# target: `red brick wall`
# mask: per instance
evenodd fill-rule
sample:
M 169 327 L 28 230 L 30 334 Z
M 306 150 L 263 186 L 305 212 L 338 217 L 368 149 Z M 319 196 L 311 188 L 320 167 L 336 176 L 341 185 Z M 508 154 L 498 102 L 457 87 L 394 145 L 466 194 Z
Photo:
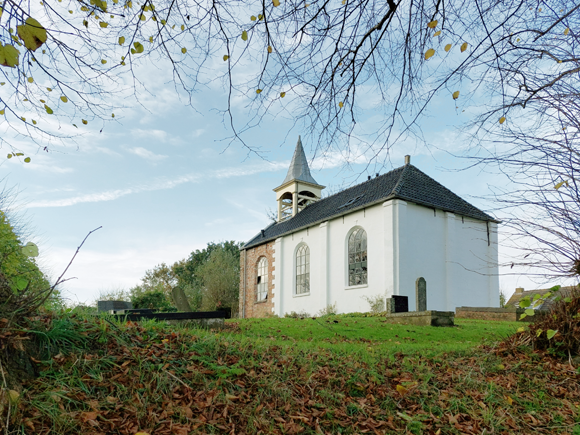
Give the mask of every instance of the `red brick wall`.
M 262 245 L 248 249 L 241 252 L 240 285 L 240 303 L 239 312 L 241 317 L 245 307 L 245 318 L 260 317 L 264 317 L 271 314 L 274 306 L 272 300 L 274 285 L 274 279 L 273 275 L 274 267 L 274 240 Z M 256 302 L 256 295 L 257 265 L 261 257 L 265 257 L 268 261 L 268 298 L 264 301 Z M 245 273 L 245 301 L 244 298 L 244 271 Z

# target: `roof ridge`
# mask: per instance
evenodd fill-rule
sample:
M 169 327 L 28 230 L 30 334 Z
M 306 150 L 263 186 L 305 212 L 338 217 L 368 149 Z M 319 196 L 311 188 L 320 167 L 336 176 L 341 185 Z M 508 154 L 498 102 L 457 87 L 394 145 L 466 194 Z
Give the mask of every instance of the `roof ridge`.
M 400 193 L 399 190 L 399 186 L 401 186 L 403 177 L 406 171 L 407 167 L 411 166 L 411 164 L 410 163 L 403 166 L 402 165 L 403 170 L 402 170 L 399 178 L 397 182 L 391 192 L 391 194 L 395 194 L 396 195 Z

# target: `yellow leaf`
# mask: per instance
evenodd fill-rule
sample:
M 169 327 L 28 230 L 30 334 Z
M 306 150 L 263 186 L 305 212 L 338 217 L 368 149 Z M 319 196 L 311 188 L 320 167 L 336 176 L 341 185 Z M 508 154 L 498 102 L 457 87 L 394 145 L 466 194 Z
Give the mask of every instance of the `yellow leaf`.
M 115 115 L 113 112 L 111 116 L 113 119 L 115 116 Z
M 67 11 L 70 13 L 68 14 L 73 14 L 73 11 L 71 10 Z
M 124 36 L 120 36 L 118 41 L 119 45 L 123 45 L 125 41 L 125 37 Z
M 183 25 L 181 25 L 181 30 L 184 31 L 185 30 L 185 26 Z
M 134 435 L 150 435 L 149 433 L 143 432 L 138 432 Z
M 29 83 L 33 83 L 34 81 L 35 80 L 31 77 L 28 77 L 27 80 Z
M 270 46 L 268 46 L 267 49 L 268 53 L 272 53 L 273 51 L 272 47 Z
M 10 159 L 14 156 L 12 154 L 8 154 L 7 157 L 9 159 Z
M 273 2 L 274 7 L 278 7 L 280 5 L 280 1 L 278 0 L 272 0 Z
M 182 49 L 181 47 L 181 51 L 184 55 L 187 51 L 187 50 L 184 46 Z
M 37 121 L 33 119 L 32 122 L 35 126 L 37 123 Z
M 38 21 L 31 17 L 26 19 L 24 24 L 17 26 L 17 31 L 18 35 L 23 42 L 26 48 L 32 51 L 34 51 L 47 41 L 47 33 L 45 29 Z
M 461 52 L 463 52 L 467 49 L 468 45 L 467 41 L 466 43 L 465 41 L 461 46 Z
M 138 42 L 134 42 L 135 52 L 138 53 L 142 53 L 144 50 L 144 48 L 142 44 Z
M 258 15 L 258 20 L 262 20 L 263 19 L 263 15 L 261 14 Z
M 513 405 L 513 400 L 510 396 L 506 396 L 506 399 L 507 401 L 510 406 Z
M 49 114 L 53 114 L 53 110 L 45 104 L 44 107 L 48 115 Z
M 108 23 L 102 21 L 100 22 L 99 23 L 100 27 L 102 28 L 106 28 L 108 27 Z
M 569 28 L 566 28 L 564 31 L 564 35 L 568 35 L 569 31 Z
M 564 181 L 563 181 L 559 183 L 554 186 L 555 189 L 557 190 L 564 185 Z
M 0 115 L 4 115 L 5 113 L 5 109 L 1 109 L 3 110 L 0 110 Z
M 286 94 L 285 92 L 281 92 L 280 95 L 281 98 L 284 98 Z
M 47 88 L 46 87 L 47 91 L 52 92 L 52 89 L 48 87 Z
M 344 105 L 344 104 L 341 100 L 341 102 L 339 102 L 339 106 L 341 109 Z
M 0 86 L 4 86 L 5 84 L 5 82 L 0 82 Z
M 435 32 L 433 36 L 434 37 L 441 35 L 441 30 L 440 30 L 436 32 Z
M 435 54 L 435 50 L 432 48 L 431 48 L 427 50 L 424 56 L 425 60 L 427 60 Z
M 24 160 L 25 163 L 30 163 L 31 159 L 30 157 L 26 157 Z
M 149 42 L 152 43 L 153 43 L 153 38 L 151 35 L 149 38 Z
M 248 38 L 247 31 L 244 30 L 242 33 L 241 38 L 243 41 L 247 41 Z
M 438 23 L 438 21 L 436 20 L 432 20 L 434 21 L 429 22 L 427 26 L 432 29 L 436 27 Z
M 524 332 L 525 330 L 525 328 L 523 327 L 519 327 L 517 330 L 518 333 Z
M 67 103 L 68 101 L 67 97 L 65 96 L 61 96 L 60 98 L 62 102 Z
M 102 58 L 101 62 L 103 65 L 107 63 L 107 60 L 103 59 Z
M 448 51 L 452 48 L 452 44 L 447 44 L 444 48 L 445 51 L 448 52 L 450 52 Z
M 397 392 L 399 392 L 399 394 L 404 395 L 408 392 L 408 389 L 405 387 L 399 384 L 396 387 Z
M 82 118 L 82 123 L 85 125 L 89 124 L 88 123 L 88 121 L 87 121 L 83 119 Z
M 87 20 L 83 20 L 83 25 L 86 27 L 88 27 L 88 21 Z
M 229 57 L 228 55 L 224 55 L 223 58 L 224 61 L 226 61 L 230 58 Z
M 20 395 L 17 391 L 13 390 L 9 390 L 8 393 L 8 398 L 10 402 L 12 405 L 16 405 L 18 402 Z
M 0 41 L 0 65 L 9 67 L 13 68 L 19 65 L 19 51 L 13 46 L 8 44 L 3 46 Z
M 346 0 L 342 0 L 342 4 L 343 6 L 346 2 Z
M 250 16 L 251 21 L 256 21 L 257 19 L 257 17 L 252 15 L 251 18 Z
M 305 6 L 305 8 L 310 6 L 310 4 L 306 3 Z
M 163 20 L 160 21 L 163 26 L 166 25 L 166 20 L 161 19 Z
M 502 124 L 505 122 L 506 118 L 503 116 L 499 119 L 499 123 Z
M 257 89 L 256 92 L 258 94 L 260 94 L 262 91 L 262 89 Z
M 455 91 L 452 95 L 452 96 L 454 100 L 458 99 L 459 95 L 460 95 L 460 91 Z
M 236 400 L 240 397 L 233 395 L 225 393 L 227 394 L 225 395 L 227 399 L 232 400 Z
M 21 117 L 21 119 L 25 122 L 26 122 L 26 118 L 25 117 Z

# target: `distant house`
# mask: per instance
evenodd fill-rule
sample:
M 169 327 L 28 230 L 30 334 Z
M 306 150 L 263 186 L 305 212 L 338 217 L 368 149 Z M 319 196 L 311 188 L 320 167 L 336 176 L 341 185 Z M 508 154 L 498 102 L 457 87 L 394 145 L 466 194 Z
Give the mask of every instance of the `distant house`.
M 515 292 L 506 303 L 506 307 L 519 307 L 519 303 L 521 299 L 529 296 L 533 300 L 534 296 L 538 294 L 542 296 L 550 292 L 550 288 L 525 291 L 523 287 L 517 287 Z M 550 310 L 555 302 L 555 299 L 559 296 L 563 298 L 571 296 L 574 290 L 579 291 L 578 286 L 569 286 L 565 287 L 561 287 L 559 291 L 555 292 L 534 309 L 541 310 Z
M 407 155 L 404 165 L 389 172 L 322 199 L 320 194 L 324 188 L 311 175 L 303 148 L 299 137 L 287 175 L 281 185 L 275 188 L 277 204 L 277 220 L 246 243 L 241 250 L 240 315 L 245 318 L 304 311 L 312 314 L 333 304 L 339 313 L 369 311 L 368 299 L 390 297 L 394 295 L 408 296 L 410 310 L 453 310 L 459 306 L 499 307 L 497 220 L 465 201 L 411 164 Z

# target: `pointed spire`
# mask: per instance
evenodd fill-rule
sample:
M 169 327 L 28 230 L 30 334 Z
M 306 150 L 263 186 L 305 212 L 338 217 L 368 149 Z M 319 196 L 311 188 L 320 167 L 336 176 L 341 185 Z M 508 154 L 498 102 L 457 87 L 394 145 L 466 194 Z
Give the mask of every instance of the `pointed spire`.
M 293 180 L 304 181 L 313 184 L 318 185 L 318 184 L 311 175 L 310 171 L 301 140 L 301 137 L 299 136 L 295 151 L 286 177 L 282 184 L 286 183 Z

